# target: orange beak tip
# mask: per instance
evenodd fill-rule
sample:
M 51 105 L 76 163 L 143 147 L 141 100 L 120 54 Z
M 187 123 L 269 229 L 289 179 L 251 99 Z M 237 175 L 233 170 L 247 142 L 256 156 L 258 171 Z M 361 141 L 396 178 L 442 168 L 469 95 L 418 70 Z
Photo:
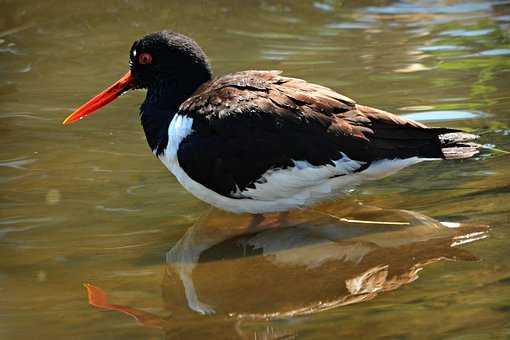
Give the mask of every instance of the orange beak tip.
M 79 117 L 77 118 L 73 117 L 74 113 L 66 117 L 66 118 L 62 123 L 62 125 L 69 125 L 80 120 L 84 118 L 85 117 Z
M 118 97 L 126 91 L 134 87 L 134 78 L 129 70 L 123 77 L 106 89 L 91 99 L 81 106 L 66 118 L 62 123 L 64 125 L 68 125 L 82 119 L 86 116 L 91 114 L 112 101 Z

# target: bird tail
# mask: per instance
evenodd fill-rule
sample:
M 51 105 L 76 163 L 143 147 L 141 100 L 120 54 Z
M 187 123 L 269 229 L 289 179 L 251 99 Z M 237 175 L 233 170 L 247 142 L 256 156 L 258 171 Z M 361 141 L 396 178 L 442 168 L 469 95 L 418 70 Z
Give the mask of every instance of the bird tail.
M 444 159 L 462 159 L 469 158 L 479 153 L 479 149 L 482 145 L 472 142 L 480 136 L 463 132 L 452 130 L 455 132 L 450 132 L 442 133 L 438 134 L 438 139 L 440 144 L 441 151 Z M 443 131 L 443 129 L 437 129 Z

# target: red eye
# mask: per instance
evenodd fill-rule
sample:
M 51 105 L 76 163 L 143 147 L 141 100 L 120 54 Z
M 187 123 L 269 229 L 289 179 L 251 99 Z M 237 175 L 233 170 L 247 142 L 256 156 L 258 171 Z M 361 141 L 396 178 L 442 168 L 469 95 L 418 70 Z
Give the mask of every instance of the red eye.
M 141 64 L 151 64 L 152 60 L 152 55 L 149 53 L 141 53 L 138 58 L 138 62 Z

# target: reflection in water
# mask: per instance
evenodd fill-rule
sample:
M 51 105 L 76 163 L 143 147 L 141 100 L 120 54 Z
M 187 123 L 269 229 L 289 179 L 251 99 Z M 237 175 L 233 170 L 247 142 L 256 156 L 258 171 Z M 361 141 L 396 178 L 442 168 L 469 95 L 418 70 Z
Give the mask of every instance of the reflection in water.
M 285 222 L 278 222 L 276 216 L 269 216 L 257 227 L 250 227 L 250 216 L 230 214 L 214 210 L 189 229 L 184 235 L 167 253 L 167 266 L 163 283 L 163 296 L 165 305 L 172 313 L 172 317 L 164 318 L 129 307 L 109 304 L 104 293 L 98 288 L 88 284 L 89 302 L 98 307 L 119 311 L 132 316 L 144 325 L 164 328 L 168 335 L 208 335 L 230 333 L 246 336 L 241 323 L 246 320 L 265 321 L 315 313 L 341 306 L 370 300 L 381 293 L 394 290 L 417 279 L 418 273 L 427 265 L 444 259 L 455 260 L 475 260 L 475 256 L 455 246 L 486 238 L 486 227 L 464 226 L 457 223 L 443 223 L 415 212 L 402 210 L 387 210 L 359 205 L 341 206 L 337 203 L 333 208 L 316 211 L 299 211 L 291 213 Z M 278 330 L 271 325 L 264 334 L 264 338 L 274 338 L 293 334 L 290 330 Z M 208 326 L 198 330 L 195 323 L 207 314 Z M 345 218 L 329 214 L 328 210 L 343 211 Z
M 172 339 L 177 334 L 203 334 L 199 328 L 216 328 L 232 334 L 238 317 L 227 318 L 225 313 L 268 314 L 312 305 L 314 295 L 304 288 L 306 281 L 327 292 L 337 291 L 327 302 L 349 293 L 344 280 L 360 275 L 340 270 L 349 263 L 330 257 L 309 270 L 288 260 L 285 265 L 277 264 L 284 254 L 292 254 L 298 247 L 271 255 L 258 238 L 271 234 L 269 229 L 250 242 L 248 235 L 222 241 L 203 251 L 190 274 L 197 300 L 217 313 L 204 316 L 190 309 L 176 265 L 170 265 L 163 284 L 166 307 L 161 306 L 162 257 L 206 207 L 187 194 L 148 151 L 136 109 L 145 94 L 136 92 L 122 98 L 98 119 L 90 119 L 77 129 L 63 129 L 60 120 L 80 102 L 124 71 L 132 39 L 167 27 L 195 37 L 214 62 L 216 75 L 247 69 L 281 69 L 289 76 L 307 79 L 332 88 L 363 103 L 428 121 L 430 125 L 467 129 L 482 135 L 480 142 L 510 151 L 510 4 L 508 0 L 335 1 L 331 0 L 269 1 L 101 1 L 2 1 L 0 21 L 0 112 L 2 147 L 0 151 L 0 253 L 0 339 L 126 338 L 145 339 L 158 335 L 160 330 L 138 327 L 127 316 L 109 312 L 101 313 L 85 304 L 82 283 L 89 281 L 105 289 L 111 302 L 134 307 L 131 313 L 150 311 Z M 489 240 L 457 248 L 470 249 L 484 261 L 436 264 L 426 268 L 418 281 L 388 293 L 384 293 L 367 303 L 354 304 L 307 316 L 265 321 L 242 319 L 240 329 L 258 339 L 297 332 L 300 339 L 377 338 L 460 338 L 479 339 L 508 337 L 510 302 L 510 246 L 510 156 L 500 153 L 466 162 L 430 162 L 409 168 L 395 176 L 360 187 L 350 196 L 374 205 L 415 210 L 446 220 L 494 225 Z M 387 282 L 406 268 L 397 251 L 409 252 L 413 246 L 425 255 L 434 240 L 409 244 L 404 250 L 388 246 L 403 235 L 403 226 L 357 224 L 349 229 L 362 229 L 364 240 L 380 235 L 358 265 L 361 271 L 388 264 Z M 345 207 L 339 207 L 342 216 L 370 220 L 400 221 L 388 212 L 354 215 Z M 266 271 L 265 287 L 232 288 L 234 277 L 260 284 Z M 276 304 L 276 297 L 287 297 L 281 287 L 299 284 L 303 293 L 289 287 L 288 308 Z M 232 226 L 236 218 L 210 216 Z M 227 272 L 227 265 L 241 267 L 245 274 Z M 441 228 L 440 238 L 450 233 L 466 231 Z M 337 245 L 327 240 L 319 244 L 333 251 Z M 231 300 L 247 300 L 246 308 L 240 309 Z M 328 276 L 328 266 L 346 275 Z M 250 257 L 233 257 L 245 248 Z M 291 304 L 292 293 L 304 302 Z M 257 293 L 264 302 L 252 303 Z M 446 241 L 437 247 L 449 251 Z M 195 239 L 205 232 L 194 229 Z M 400 69 L 417 72 L 394 72 Z

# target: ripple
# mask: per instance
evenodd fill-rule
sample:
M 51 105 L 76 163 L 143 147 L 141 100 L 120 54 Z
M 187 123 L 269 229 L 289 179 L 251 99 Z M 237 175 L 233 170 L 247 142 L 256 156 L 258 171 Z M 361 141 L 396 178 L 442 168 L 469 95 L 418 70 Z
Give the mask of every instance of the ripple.
M 401 117 L 418 121 L 445 121 L 456 120 L 477 119 L 486 115 L 485 113 L 477 111 L 446 110 L 440 110 L 436 111 L 416 112 L 401 115 Z
M 0 226 L 3 226 L 0 230 L 0 239 L 4 237 L 9 233 L 14 233 L 23 232 L 38 228 L 49 223 L 53 221 L 52 218 L 47 217 L 41 218 L 24 218 L 17 216 L 12 217 L 8 217 L 0 220 Z
M 430 45 L 432 46 L 427 46 L 419 47 L 417 50 L 424 52 L 433 52 L 440 51 L 438 52 L 449 51 L 460 51 L 465 50 L 468 48 L 464 46 L 454 45 Z
M 32 113 L 28 112 L 17 112 L 19 113 L 11 112 L 13 113 L 8 113 L 0 114 L 0 119 L 9 118 L 25 118 L 38 120 L 47 121 L 53 120 L 49 118 L 46 118 L 34 115 Z
M 115 212 L 128 213 L 132 213 L 139 212 L 142 210 L 140 209 L 119 208 L 112 208 L 106 207 L 102 205 L 96 205 L 96 209 L 108 212 Z
M 290 56 L 294 55 L 296 53 L 295 52 L 287 50 L 266 50 L 261 52 L 261 55 L 263 59 L 273 60 L 277 60 L 277 61 L 281 60 L 285 60 Z
M 503 56 L 510 55 L 510 49 L 493 49 L 489 50 L 486 50 L 478 53 L 479 55 L 484 56 Z
M 122 237 L 128 237 L 138 235 L 149 234 L 153 234 L 161 232 L 161 230 L 159 229 L 142 229 L 144 230 L 140 230 L 132 232 L 127 232 L 121 233 L 123 232 L 118 232 L 107 234 L 95 234 L 95 236 L 100 237 L 113 237 L 117 238 Z
M 11 216 L 0 220 L 0 225 L 8 225 L 27 224 L 34 225 L 51 221 L 52 219 L 48 217 L 38 218 L 22 218 L 18 216 Z
M 80 246 L 79 249 L 96 250 L 122 250 L 134 248 L 144 247 L 152 244 L 150 243 L 152 242 L 145 242 L 143 243 L 137 243 L 111 247 L 92 247 Z
M 126 192 L 131 195 L 136 195 L 136 192 L 134 192 L 146 186 L 143 184 L 140 185 L 135 185 L 131 186 L 126 189 Z
M 413 63 L 402 68 L 396 69 L 395 68 L 394 72 L 401 73 L 409 73 L 423 71 L 430 70 L 431 68 L 419 63 Z
M 488 236 L 486 232 L 484 231 L 477 231 L 479 232 L 475 232 L 464 235 L 460 235 L 455 237 L 454 238 L 455 241 L 451 244 L 451 247 L 454 247 L 463 244 L 469 243 L 487 238 Z
M 32 65 L 30 64 L 27 65 L 17 70 L 18 73 L 27 73 L 31 71 L 32 69 Z
M 18 158 L 16 159 L 12 159 L 1 161 L 0 162 L 0 167 L 7 167 L 22 170 L 26 170 L 25 166 L 33 163 L 37 161 L 35 159 L 23 158 Z
M 305 45 L 298 45 L 284 44 L 278 43 L 280 44 L 268 44 L 267 47 L 276 50 L 304 51 L 319 52 L 328 52 L 345 51 L 349 49 L 347 47 L 339 46 L 334 46 L 321 44 Z
M 151 269 L 144 270 L 140 270 L 136 269 L 138 270 L 127 271 L 129 270 L 121 271 L 115 271 L 110 273 L 110 277 L 116 278 L 117 277 L 132 277 L 149 276 L 153 276 L 158 274 L 159 273 Z
M 344 22 L 342 23 L 333 23 L 326 26 L 327 28 L 336 29 L 366 29 L 374 27 L 371 24 L 363 22 Z
M 35 23 L 29 23 L 20 26 L 8 29 L 0 32 L 0 37 L 4 37 L 20 32 L 33 27 L 35 26 Z
M 495 132 L 500 134 L 504 136 L 510 136 L 510 129 L 497 129 L 499 130 L 495 130 Z
M 331 64 L 335 64 L 335 61 L 331 60 L 310 60 L 308 61 L 285 61 L 285 64 L 290 65 L 320 65 Z
M 18 56 L 22 54 L 18 49 L 12 46 L 8 46 L 6 47 L 1 47 L 0 49 L 0 53 L 8 53 L 13 55 L 17 55 Z
M 444 36 L 465 37 L 473 37 L 487 35 L 495 31 L 496 30 L 491 28 L 489 29 L 468 30 L 461 29 L 453 30 L 449 30 L 441 32 L 440 35 Z
M 334 7 L 330 4 L 323 2 L 317 2 L 317 1 L 313 3 L 314 8 L 315 8 L 322 11 L 328 12 L 332 12 L 334 9 Z
M 401 107 L 400 110 L 405 111 L 426 111 L 431 110 L 435 107 L 434 106 L 426 105 L 418 105 L 414 106 L 411 106 Z
M 501 16 L 495 17 L 496 22 L 497 21 L 502 21 L 507 22 L 505 21 L 510 21 L 510 15 L 503 15 L 505 16 Z
M 247 37 L 265 39 L 276 39 L 274 40 L 281 39 L 303 40 L 301 35 L 289 34 L 289 33 L 267 32 L 250 32 L 238 30 L 227 30 L 227 33 Z
M 420 6 L 415 4 L 405 3 L 399 3 L 393 6 L 375 7 L 368 7 L 367 10 L 369 13 L 380 14 L 421 14 L 425 13 L 442 14 L 468 13 L 473 12 L 490 11 L 493 6 L 489 3 L 485 3 L 464 3 L 436 6 Z

